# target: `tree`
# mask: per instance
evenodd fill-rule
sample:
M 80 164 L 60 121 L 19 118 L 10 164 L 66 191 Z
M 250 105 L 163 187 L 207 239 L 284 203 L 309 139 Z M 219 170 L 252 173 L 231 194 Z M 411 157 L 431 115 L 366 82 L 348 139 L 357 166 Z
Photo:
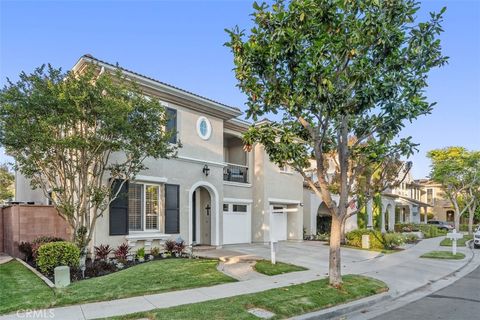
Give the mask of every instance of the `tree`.
M 395 154 L 410 155 L 416 148 L 410 137 L 402 138 L 397 136 L 406 123 L 431 112 L 433 104 L 427 102 L 424 93 L 430 69 L 446 64 L 447 59 L 441 53 L 440 39 L 442 14 L 431 13 L 430 21 L 414 24 L 415 15 L 419 8 L 417 2 L 410 0 L 380 1 L 376 0 L 355 1 L 341 0 L 294 0 L 287 2 L 278 0 L 271 6 L 254 3 L 253 26 L 248 35 L 238 27 L 227 31 L 231 39 L 226 44 L 233 52 L 237 85 L 247 96 L 247 116 L 255 121 L 264 115 L 275 114 L 278 120 L 251 127 L 243 136 L 247 147 L 261 142 L 272 161 L 280 165 L 288 164 L 302 175 L 315 194 L 324 201 L 332 216 L 330 244 L 329 275 L 330 285 L 341 286 L 340 239 L 342 225 L 346 218 L 353 183 L 363 170 L 355 159 L 362 157 L 373 160 Z M 326 160 L 332 153 L 339 161 L 339 200 L 336 205 L 332 200 L 331 181 L 327 174 Z M 315 158 L 317 183 L 303 173 L 311 156 Z
M 165 132 L 166 114 L 158 100 L 147 98 L 136 83 L 122 74 L 120 69 L 110 72 L 93 65 L 80 72 L 63 72 L 50 66 L 43 65 L 30 74 L 22 72 L 17 83 L 10 82 L 0 91 L 0 143 L 16 161 L 17 169 L 31 181 L 32 187 L 41 189 L 52 201 L 60 215 L 64 216 L 73 229 L 74 239 L 82 250 L 86 249 L 92 237 L 97 219 L 106 211 L 110 203 L 117 197 L 123 183 L 133 178 L 141 170 L 145 169 L 143 162 L 146 157 L 163 158 L 175 156 L 176 146 L 167 143 L 171 133 Z
M 445 147 L 447 148 L 433 150 L 429 151 L 427 155 L 431 160 L 431 169 L 430 178 L 442 185 L 443 191 L 454 207 L 454 221 L 456 230 L 460 230 L 460 219 L 465 212 L 469 211 L 469 233 L 472 233 L 474 215 L 479 199 L 478 199 L 480 187 L 480 152 L 476 151 L 469 151 L 462 147 Z
M 3 164 L 4 165 L 0 165 L 0 201 L 6 201 L 12 199 L 14 195 L 14 186 L 13 188 L 14 180 L 14 176 L 10 171 L 7 165 Z

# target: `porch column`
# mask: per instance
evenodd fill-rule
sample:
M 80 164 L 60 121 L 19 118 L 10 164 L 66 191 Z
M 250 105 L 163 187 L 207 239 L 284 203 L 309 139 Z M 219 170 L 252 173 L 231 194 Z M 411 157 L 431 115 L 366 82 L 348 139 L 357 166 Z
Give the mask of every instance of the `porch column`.
M 387 210 L 383 211 L 383 207 L 381 210 L 381 232 L 384 233 L 386 232 L 385 225 L 385 214 L 389 214 L 385 211 Z
M 400 209 L 399 219 L 400 217 L 400 223 L 404 223 L 405 221 L 404 222 L 405 209 L 406 208 L 402 207 Z
M 411 205 L 409 205 L 409 223 L 413 223 L 413 206 Z
M 427 224 L 428 222 L 427 206 L 425 206 L 423 207 L 424 211 L 424 223 Z
M 394 227 L 396 222 L 395 219 L 395 205 L 390 205 L 390 212 L 388 213 L 389 215 L 389 231 L 394 231 Z
M 367 217 L 368 221 L 367 222 L 367 228 L 369 229 L 373 229 L 373 200 L 369 200 L 366 205 Z

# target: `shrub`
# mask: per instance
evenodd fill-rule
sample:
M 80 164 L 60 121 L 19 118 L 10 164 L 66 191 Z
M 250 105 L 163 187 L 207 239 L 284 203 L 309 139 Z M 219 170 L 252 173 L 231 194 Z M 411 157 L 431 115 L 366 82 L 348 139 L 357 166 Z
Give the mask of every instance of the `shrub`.
M 37 252 L 38 250 L 43 244 L 55 242 L 61 242 L 65 241 L 64 239 L 57 237 L 47 236 L 43 236 L 35 239 L 32 243 L 32 257 L 36 262 L 37 258 Z
M 416 243 L 419 239 L 417 235 L 412 233 L 409 233 L 404 235 L 405 241 L 407 243 Z
M 184 251 L 186 247 L 186 245 L 184 241 L 182 240 L 175 243 L 174 252 L 178 255 L 180 256 Z
M 157 247 L 153 247 L 150 252 L 152 254 L 150 255 L 157 256 L 160 254 L 160 249 Z
M 28 242 L 21 242 L 19 246 L 18 247 L 19 251 L 23 253 L 25 257 L 25 261 L 30 261 L 33 257 L 32 247 L 32 243 Z
M 357 229 L 346 233 L 347 244 L 353 246 L 361 248 L 362 246 L 362 235 L 370 235 L 370 248 L 375 249 L 384 249 L 384 239 L 382 233 L 378 231 L 365 229 Z
M 120 245 L 114 251 L 114 255 L 116 259 L 120 262 L 125 263 L 127 259 L 128 254 L 130 249 L 127 243 L 124 243 Z
M 44 244 L 38 249 L 37 264 L 40 270 L 41 271 L 46 274 L 52 274 L 55 267 L 62 266 L 68 266 L 74 268 L 78 267 L 79 264 L 80 252 L 78 248 L 75 244 L 68 242 L 63 241 L 61 242 L 53 242 Z
M 95 257 L 96 259 L 106 261 L 109 255 L 113 250 L 109 245 L 101 245 L 97 247 L 97 246 L 94 247 L 95 253 Z
M 145 256 L 145 248 L 143 247 L 139 249 L 138 249 L 136 254 L 137 258 L 143 259 Z
M 330 235 L 329 233 L 317 233 L 317 235 L 315 237 L 316 240 L 321 241 L 329 241 Z
M 175 252 L 176 242 L 173 240 L 170 239 L 166 241 L 164 245 L 167 252 L 167 253 L 172 254 Z
M 387 233 L 383 235 L 384 243 L 384 248 L 387 249 L 393 249 L 402 245 L 405 243 L 405 237 L 400 233 Z

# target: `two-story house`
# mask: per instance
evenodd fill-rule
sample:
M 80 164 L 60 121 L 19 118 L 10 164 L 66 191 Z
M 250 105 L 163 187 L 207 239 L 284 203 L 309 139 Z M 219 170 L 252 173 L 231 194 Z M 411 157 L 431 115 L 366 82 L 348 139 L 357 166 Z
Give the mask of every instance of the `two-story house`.
M 147 159 L 145 163 L 148 169 L 142 172 L 123 191 L 129 196 L 113 202 L 108 213 L 98 220 L 92 245 L 107 244 L 116 246 L 126 241 L 133 247 L 157 247 L 160 240 L 180 237 L 188 243 L 217 246 L 236 243 L 265 242 L 272 240 L 301 240 L 303 236 L 303 179 L 299 174 L 283 170 L 271 162 L 261 145 L 255 145 L 251 152 L 244 152 L 241 136 L 250 124 L 237 118 L 243 114 L 240 110 L 122 68 L 124 74 L 137 82 L 150 98 L 159 99 L 166 108 L 169 118 L 167 129 L 178 132 L 171 142 L 180 140 L 183 146 L 178 152 L 178 157 L 171 159 Z M 32 190 L 25 178 L 17 173 L 16 186 L 16 201 L 41 203 L 46 204 L 47 200 L 40 190 Z M 72 69 L 80 70 L 88 64 L 94 64 L 111 72 L 117 67 L 86 54 L 80 58 Z

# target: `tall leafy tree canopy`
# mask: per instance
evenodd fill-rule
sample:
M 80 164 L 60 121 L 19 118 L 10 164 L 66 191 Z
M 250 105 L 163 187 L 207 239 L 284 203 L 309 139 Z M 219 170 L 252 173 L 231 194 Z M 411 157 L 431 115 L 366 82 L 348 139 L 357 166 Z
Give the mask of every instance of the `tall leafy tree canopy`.
M 138 85 L 131 79 L 127 79 L 119 69 L 110 72 L 92 64 L 80 72 L 63 72 L 50 66 L 43 65 L 30 74 L 22 72 L 17 83 L 9 82 L 0 92 L 0 143 L 16 161 L 16 169 L 30 179 L 33 187 L 42 189 L 46 196 L 50 197 L 60 214 L 64 216 L 73 228 L 80 246 L 85 247 L 91 239 L 97 218 L 103 214 L 117 194 L 110 192 L 113 182 L 119 179 L 125 181 L 134 177 L 141 170 L 145 169 L 143 162 L 146 157 L 165 158 L 175 156 L 176 146 L 167 143 L 171 133 L 165 132 L 166 113 L 158 100 L 146 97 Z
M 13 198 L 14 194 L 14 176 L 12 172 L 10 172 L 9 167 L 5 164 L 1 165 L 0 166 L 0 201 L 5 201 Z
M 433 150 L 429 151 L 427 155 L 431 160 L 431 169 L 430 178 L 435 181 L 441 184 L 446 196 L 453 204 L 455 211 L 454 221 L 456 230 L 460 230 L 460 217 L 466 212 L 469 211 L 469 231 L 472 232 L 472 225 L 475 212 L 480 200 L 480 151 L 470 151 L 462 147 L 445 147 L 447 148 Z
M 362 172 L 365 161 L 400 155 L 411 155 L 416 145 L 410 138 L 398 136 L 405 124 L 431 112 L 434 104 L 427 101 L 424 90 L 427 85 L 427 75 L 430 70 L 446 63 L 447 58 L 442 55 L 439 35 L 442 31 L 441 25 L 443 10 L 439 13 L 431 13 L 429 21 L 419 23 L 415 22 L 419 4 L 412 0 L 293 0 L 288 2 L 280 0 L 271 5 L 254 3 L 253 26 L 248 33 L 238 27 L 227 31 L 231 39 L 227 44 L 234 56 L 234 69 L 239 87 L 247 96 L 247 115 L 254 120 L 275 113 L 278 120 L 251 127 L 244 137 L 246 145 L 261 142 L 272 160 L 279 164 L 287 163 L 302 173 L 312 155 L 316 161 L 316 181 L 309 177 L 304 176 L 312 189 L 326 204 L 332 214 L 332 229 L 330 241 L 330 283 L 340 286 L 340 227 L 347 215 L 348 201 L 354 181 Z M 328 156 L 337 158 L 340 185 L 338 205 L 333 202 L 329 189 L 330 184 L 325 163 Z

